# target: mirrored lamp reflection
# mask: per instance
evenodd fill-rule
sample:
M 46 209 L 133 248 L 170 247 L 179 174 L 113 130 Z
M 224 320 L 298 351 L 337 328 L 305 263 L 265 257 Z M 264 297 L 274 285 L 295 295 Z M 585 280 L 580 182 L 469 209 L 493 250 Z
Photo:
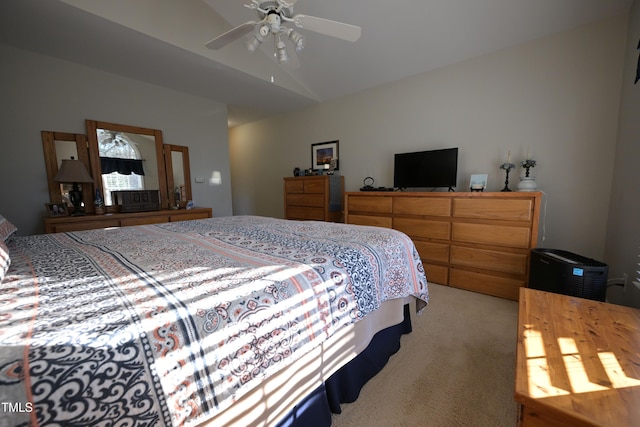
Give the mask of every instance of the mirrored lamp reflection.
M 69 198 L 74 208 L 72 215 L 83 215 L 83 201 L 82 192 L 78 183 L 93 183 L 93 180 L 84 165 L 80 160 L 76 160 L 72 157 L 71 159 L 63 159 L 58 172 L 54 178 L 55 182 L 66 183 L 72 183 L 72 188 L 69 192 Z

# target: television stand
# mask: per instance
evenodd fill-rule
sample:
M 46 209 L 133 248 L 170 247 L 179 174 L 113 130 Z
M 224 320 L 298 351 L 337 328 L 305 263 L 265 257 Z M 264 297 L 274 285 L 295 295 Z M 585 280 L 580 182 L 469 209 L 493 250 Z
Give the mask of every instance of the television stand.
M 448 192 L 455 192 L 454 188 L 450 186 L 448 189 Z

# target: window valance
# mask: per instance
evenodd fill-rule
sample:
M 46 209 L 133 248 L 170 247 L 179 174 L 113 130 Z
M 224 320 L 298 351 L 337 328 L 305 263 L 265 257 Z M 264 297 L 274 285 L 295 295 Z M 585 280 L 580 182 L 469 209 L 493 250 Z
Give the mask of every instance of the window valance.
M 100 157 L 101 168 L 102 174 L 108 174 L 113 172 L 117 172 L 124 175 L 128 175 L 135 174 L 144 176 L 143 161 L 139 159 L 130 159 L 106 157 Z

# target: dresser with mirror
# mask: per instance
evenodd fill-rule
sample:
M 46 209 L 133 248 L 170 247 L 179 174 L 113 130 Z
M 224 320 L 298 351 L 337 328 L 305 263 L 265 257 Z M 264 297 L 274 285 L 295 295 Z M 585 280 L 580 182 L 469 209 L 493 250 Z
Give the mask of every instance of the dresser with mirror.
M 192 199 L 188 147 L 164 143 L 161 130 L 92 120 L 86 120 L 87 135 L 48 131 L 42 131 L 42 138 L 50 201 L 50 207 L 64 206 L 64 214 L 45 217 L 45 229 L 46 233 L 168 222 L 212 217 L 212 208 L 187 206 Z M 72 160 L 90 175 L 87 179 L 73 184 L 61 178 L 61 165 L 63 160 Z M 151 195 L 154 202 L 145 205 L 141 204 L 134 209 L 126 209 L 118 195 L 137 197 Z M 74 190 L 80 190 L 82 206 L 76 206 L 78 194 Z

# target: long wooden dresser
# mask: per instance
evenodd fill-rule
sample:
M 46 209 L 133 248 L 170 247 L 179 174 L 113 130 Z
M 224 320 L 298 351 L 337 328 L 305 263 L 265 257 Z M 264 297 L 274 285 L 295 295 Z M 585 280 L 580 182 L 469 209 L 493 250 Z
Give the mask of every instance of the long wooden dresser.
M 89 214 L 81 216 L 74 216 L 52 217 L 45 218 L 45 233 L 50 233 L 76 231 L 103 228 L 162 223 L 199 219 L 208 218 L 212 217 L 212 208 L 194 208 L 192 209 L 162 210 L 158 211 L 127 213 L 110 213 L 102 215 L 93 214 Z
M 412 238 L 423 262 L 429 281 L 510 299 L 517 300 L 520 288 L 528 284 L 530 250 L 537 245 L 539 216 L 542 196 L 539 192 L 350 192 L 345 194 L 345 223 L 393 228 L 405 233 Z

